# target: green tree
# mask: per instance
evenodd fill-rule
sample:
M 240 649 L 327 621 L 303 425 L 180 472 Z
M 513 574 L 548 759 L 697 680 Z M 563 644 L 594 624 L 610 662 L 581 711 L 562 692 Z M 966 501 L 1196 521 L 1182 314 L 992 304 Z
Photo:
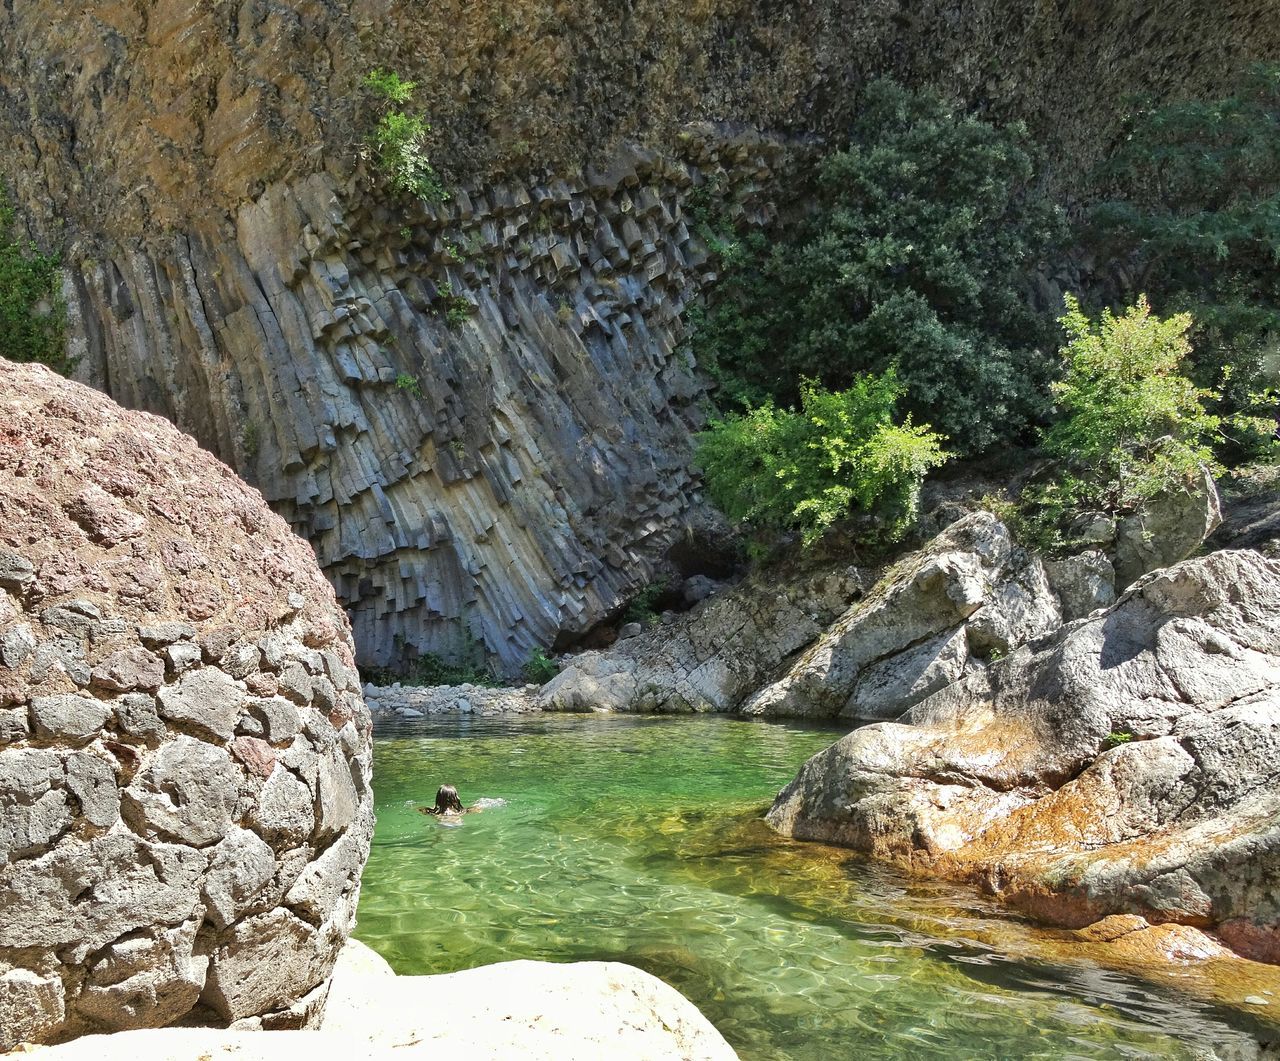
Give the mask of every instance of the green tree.
M 12 361 L 43 363 L 64 374 L 72 367 L 67 357 L 65 343 L 65 312 L 60 293 L 60 259 L 55 255 L 43 255 L 35 244 L 18 236 L 15 230 L 15 210 L 0 185 L 0 355 Z
M 1228 410 L 1246 407 L 1252 391 L 1278 380 L 1280 349 L 1280 62 L 1252 65 L 1225 98 L 1136 107 L 1123 142 L 1099 175 L 1115 192 L 1091 211 L 1084 238 L 1106 258 L 1125 260 L 1131 267 L 1134 289 L 1147 291 L 1162 312 L 1189 312 L 1193 315 L 1194 375 L 1202 385 L 1224 386 Z
M 1077 301 L 1068 295 L 1066 313 L 1061 320 L 1069 341 L 1062 353 L 1066 363 L 1065 379 L 1053 386 L 1062 417 L 1043 434 L 1043 449 L 1062 463 L 1062 478 L 1030 494 L 1036 520 L 1043 527 L 1061 529 L 1075 513 L 1090 510 L 1119 513 L 1131 511 L 1155 495 L 1194 481 L 1202 466 L 1215 467 L 1209 441 L 1219 429 L 1220 419 L 1206 412 L 1204 402 L 1213 396 L 1182 374 L 1192 347 L 1187 337 L 1193 319 L 1185 313 L 1163 320 L 1153 315 L 1145 296 L 1119 317 L 1107 309 L 1096 324 L 1082 312 Z
M 700 436 L 698 454 L 713 499 L 729 517 L 773 530 L 800 529 L 806 546 L 814 542 L 837 521 L 857 511 L 879 518 L 881 537 L 900 538 L 914 516 L 921 483 L 926 472 L 946 459 L 941 447 L 943 438 L 926 427 L 913 425 L 909 416 L 900 424 L 894 424 L 894 410 L 903 390 L 892 371 L 881 376 L 862 376 L 843 392 L 828 392 L 810 380 L 800 386 L 801 411 L 781 408 L 768 401 L 744 414 L 732 414 L 711 423 L 709 430 Z
M 833 153 L 819 165 L 808 214 L 779 232 L 723 245 L 723 277 L 703 318 L 694 327 L 694 349 L 722 378 L 725 396 L 746 403 L 795 400 L 800 378 L 815 378 L 828 388 L 846 387 L 861 374 L 896 368 L 906 409 L 938 426 L 962 452 L 980 452 L 999 440 L 1020 440 L 1043 413 L 1052 363 L 1050 323 L 1030 311 L 1026 276 L 1063 228 L 1061 214 L 1035 194 L 1031 143 L 1022 125 L 1000 128 L 954 110 L 940 98 L 883 81 L 870 85 L 847 149 Z

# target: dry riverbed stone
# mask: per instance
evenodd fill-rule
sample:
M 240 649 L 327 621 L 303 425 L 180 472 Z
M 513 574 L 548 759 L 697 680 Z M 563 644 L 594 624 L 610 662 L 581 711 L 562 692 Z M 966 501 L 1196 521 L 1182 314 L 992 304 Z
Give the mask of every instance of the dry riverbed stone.
M 360 877 L 372 835 L 370 724 L 355 668 L 349 625 L 310 550 L 249 486 L 164 419 L 121 409 L 99 393 L 62 379 L 45 368 L 0 362 L 0 1052 L 23 1041 L 52 1042 L 89 1032 L 189 1023 L 277 1028 L 312 1025 L 321 1012 L 333 963 L 353 924 Z

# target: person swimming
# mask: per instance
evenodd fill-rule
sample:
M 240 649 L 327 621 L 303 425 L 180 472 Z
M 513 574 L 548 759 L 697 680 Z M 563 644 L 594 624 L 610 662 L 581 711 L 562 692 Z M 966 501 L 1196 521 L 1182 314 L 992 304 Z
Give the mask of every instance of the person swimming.
M 453 785 L 443 785 L 438 789 L 434 807 L 419 807 L 419 813 L 441 816 L 458 815 L 468 813 L 468 809 L 462 803 L 456 789 Z
M 454 819 L 463 814 L 474 813 L 490 808 L 504 806 L 506 801 L 500 798 L 480 798 L 470 807 L 464 806 L 455 787 L 451 785 L 443 785 L 438 789 L 434 807 L 418 807 L 419 813 L 443 818 Z

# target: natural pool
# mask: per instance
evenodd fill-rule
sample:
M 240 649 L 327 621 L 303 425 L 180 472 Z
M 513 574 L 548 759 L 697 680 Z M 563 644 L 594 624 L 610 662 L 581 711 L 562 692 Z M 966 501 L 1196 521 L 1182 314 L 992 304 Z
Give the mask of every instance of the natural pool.
M 807 757 L 831 742 L 840 731 L 712 717 L 644 717 L 608 715 L 438 719 L 380 725 L 375 743 L 375 786 L 379 821 L 364 882 L 357 936 L 374 947 L 401 973 L 439 973 L 515 958 L 625 961 L 660 976 L 696 1003 L 747 1061 L 849 1058 L 1229 1058 L 1252 1055 L 1252 1040 L 1225 1015 L 1113 973 L 1085 967 L 1061 968 L 1011 956 L 1021 949 L 980 942 L 1035 934 L 965 890 L 908 880 L 839 849 L 778 839 L 759 819 L 772 797 Z M 467 804 L 485 796 L 508 801 L 449 828 L 417 812 L 443 783 L 454 783 Z

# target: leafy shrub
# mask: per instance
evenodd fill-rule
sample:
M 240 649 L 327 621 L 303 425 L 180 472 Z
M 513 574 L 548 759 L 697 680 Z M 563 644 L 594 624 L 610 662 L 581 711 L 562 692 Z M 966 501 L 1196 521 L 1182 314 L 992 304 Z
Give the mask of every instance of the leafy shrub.
M 1029 493 L 1040 525 L 1061 528 L 1073 516 L 1085 511 L 1128 512 L 1156 495 L 1194 480 L 1203 465 L 1215 466 L 1207 440 L 1215 434 L 1221 421 L 1205 411 L 1204 401 L 1213 396 L 1181 374 L 1191 349 L 1187 336 L 1192 317 L 1183 313 L 1164 320 L 1154 317 L 1144 296 L 1120 317 L 1106 309 L 1096 325 L 1081 310 L 1077 301 L 1068 295 L 1067 312 L 1061 321 L 1069 340 L 1063 351 L 1067 375 L 1053 386 L 1063 417 L 1043 434 L 1044 451 L 1063 462 L 1061 479 Z
M 399 373 L 395 380 L 395 387 L 399 390 L 418 398 L 422 397 L 422 391 L 420 382 L 418 378 L 408 373 Z
M 667 591 L 663 583 L 655 582 L 644 587 L 628 603 L 622 617 L 623 623 L 635 622 L 647 625 L 651 624 L 659 617 L 656 608 L 659 601 Z
M 945 461 L 941 437 L 926 426 L 914 426 L 909 415 L 900 426 L 892 418 L 903 389 L 892 371 L 880 376 L 863 376 L 842 392 L 829 392 L 810 380 L 800 384 L 801 411 L 779 408 L 769 401 L 746 413 L 714 421 L 700 438 L 698 454 L 712 497 L 729 517 L 772 529 L 799 528 L 806 546 L 819 538 L 832 524 L 856 510 L 879 518 L 884 537 L 899 538 L 913 518 L 924 473 Z
M 425 201 L 438 202 L 446 198 L 442 183 L 427 159 L 425 140 L 431 127 L 422 116 L 408 113 L 398 107 L 409 102 L 416 87 L 414 82 L 404 81 L 394 72 L 375 70 L 367 74 L 361 83 L 383 102 L 384 108 L 367 142 L 375 166 L 386 178 L 393 191 L 410 194 Z
M 1026 274 L 1062 230 L 1062 216 L 1032 192 L 1033 166 L 1029 136 L 1020 124 L 1002 128 L 956 112 L 938 96 L 913 93 L 884 80 L 870 87 L 846 149 L 830 155 L 818 166 L 811 213 L 777 233 L 722 242 L 722 277 L 703 320 L 694 322 L 694 347 L 702 363 L 716 365 L 727 397 L 751 406 L 767 397 L 786 404 L 799 397 L 799 379 L 812 377 L 828 388 L 848 387 L 862 372 L 882 373 L 896 365 L 907 410 L 939 427 L 962 452 L 979 452 L 1001 439 L 1020 439 L 1043 412 L 1050 368 L 1051 323 L 1032 314 L 1026 295 Z
M 66 354 L 65 341 L 65 312 L 60 293 L 60 260 L 56 255 L 43 255 L 34 244 L 17 236 L 15 232 L 15 211 L 0 187 L 0 356 L 19 362 L 39 362 L 65 374 L 73 367 Z
M 547 656 L 545 650 L 540 647 L 535 647 L 531 652 L 522 669 L 526 681 L 533 684 L 542 685 L 548 682 L 559 673 L 560 667 L 554 660 Z
M 1100 175 L 1116 190 L 1113 198 L 1093 208 L 1087 238 L 1106 255 L 1131 261 L 1138 289 L 1147 291 L 1162 312 L 1187 311 L 1193 314 L 1194 374 L 1203 385 L 1226 384 L 1229 409 L 1248 405 L 1250 392 L 1276 379 L 1280 349 L 1280 129 L 1280 62 L 1252 65 L 1225 99 L 1136 108 L 1124 142 Z

